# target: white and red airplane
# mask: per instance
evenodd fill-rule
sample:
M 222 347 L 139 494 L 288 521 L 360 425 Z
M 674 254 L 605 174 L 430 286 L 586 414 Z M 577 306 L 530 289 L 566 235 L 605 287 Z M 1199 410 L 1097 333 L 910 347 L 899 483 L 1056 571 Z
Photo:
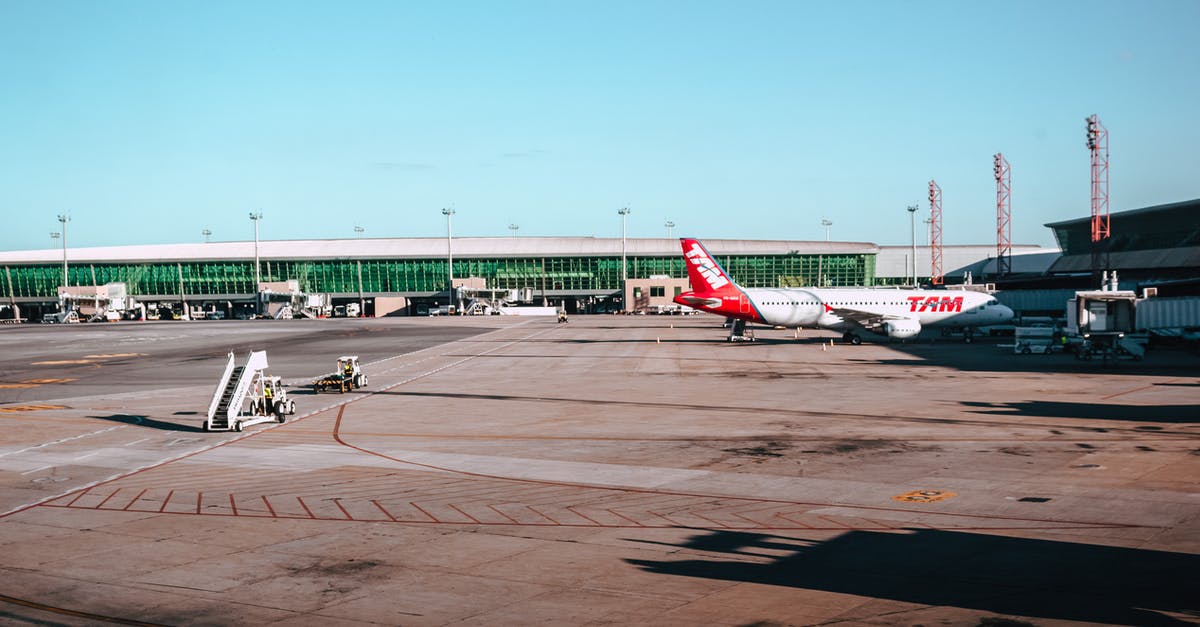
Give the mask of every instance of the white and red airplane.
M 925 327 L 960 327 L 968 330 L 964 337 L 969 342 L 973 328 L 1004 323 L 1012 319 L 1013 311 L 988 294 L 966 291 L 840 288 L 743 288 L 737 285 L 697 239 L 680 238 L 692 291 L 675 296 L 674 302 L 699 310 L 724 316 L 738 321 L 749 322 L 788 327 L 815 327 L 844 331 L 843 339 L 853 344 L 861 344 L 860 332 L 865 331 L 898 339 L 914 337 Z

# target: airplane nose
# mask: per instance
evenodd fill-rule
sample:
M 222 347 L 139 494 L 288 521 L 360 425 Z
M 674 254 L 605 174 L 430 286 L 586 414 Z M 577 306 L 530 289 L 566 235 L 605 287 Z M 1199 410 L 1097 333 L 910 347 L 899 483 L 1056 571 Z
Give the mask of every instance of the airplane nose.
M 1012 309 L 1006 306 L 1001 305 L 999 309 L 1000 315 L 1002 320 L 1010 320 L 1014 318 L 1014 313 Z

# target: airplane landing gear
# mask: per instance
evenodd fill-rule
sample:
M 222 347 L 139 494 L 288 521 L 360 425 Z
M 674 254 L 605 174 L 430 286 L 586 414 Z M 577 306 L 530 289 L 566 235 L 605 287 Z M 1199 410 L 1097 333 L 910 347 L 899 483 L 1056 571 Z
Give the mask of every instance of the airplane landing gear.
M 862 339 L 857 333 L 848 332 L 843 335 L 843 341 L 853 345 L 861 345 Z

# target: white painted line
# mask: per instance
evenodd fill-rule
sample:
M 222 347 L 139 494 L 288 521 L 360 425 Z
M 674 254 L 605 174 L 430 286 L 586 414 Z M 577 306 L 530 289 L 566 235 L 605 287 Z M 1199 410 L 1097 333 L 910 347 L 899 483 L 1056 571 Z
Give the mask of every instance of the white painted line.
M 125 445 L 127 446 L 132 446 L 148 440 L 152 438 L 146 437 L 148 438 L 143 438 L 129 443 Z
M 120 425 L 96 431 L 66 438 L 33 446 L 18 450 L 0 453 L 0 457 L 17 454 L 44 447 L 64 443 L 70 441 L 101 434 L 112 430 L 124 428 L 127 425 Z
M 149 468 L 163 466 L 187 457 L 199 454 L 218 447 L 277 428 L 285 426 L 285 424 L 276 424 L 265 429 L 243 433 L 239 436 L 204 446 L 192 451 L 184 452 L 174 457 L 145 464 L 136 468 L 123 470 L 103 479 L 95 480 L 82 485 L 68 488 L 64 491 L 29 503 L 18 505 L 0 513 L 0 519 L 21 511 L 49 503 L 68 495 L 86 491 L 96 486 L 130 476 Z M 516 344 L 556 329 L 555 326 L 546 329 L 468 357 L 443 367 L 385 387 L 368 395 L 372 395 L 436 373 L 469 360 Z M 306 418 L 365 397 L 360 397 L 336 403 L 324 409 L 312 411 L 290 420 L 286 424 Z M 484 337 L 509 330 L 533 322 L 533 320 L 471 338 L 448 343 L 449 345 Z M 96 433 L 124 427 L 120 425 Z M 422 352 L 436 347 L 429 347 L 415 352 Z M 87 434 L 74 438 L 68 438 L 64 441 L 94 434 Z M 395 356 L 400 357 L 414 353 Z M 439 347 L 448 345 L 442 343 Z
M 27 475 L 54 467 L 52 464 L 44 466 L 20 473 L 22 475 Z
M 82 460 L 95 455 L 101 451 L 95 451 L 73 458 L 74 461 Z

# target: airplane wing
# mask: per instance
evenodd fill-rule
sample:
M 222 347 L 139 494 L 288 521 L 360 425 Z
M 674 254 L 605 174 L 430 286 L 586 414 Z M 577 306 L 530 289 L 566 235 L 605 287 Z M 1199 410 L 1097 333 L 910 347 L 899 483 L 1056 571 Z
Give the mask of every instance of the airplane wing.
M 881 333 L 885 324 L 889 322 L 905 321 L 916 322 L 917 318 L 890 314 L 884 314 L 851 308 L 824 305 L 826 314 L 837 316 L 845 322 L 872 332 Z

